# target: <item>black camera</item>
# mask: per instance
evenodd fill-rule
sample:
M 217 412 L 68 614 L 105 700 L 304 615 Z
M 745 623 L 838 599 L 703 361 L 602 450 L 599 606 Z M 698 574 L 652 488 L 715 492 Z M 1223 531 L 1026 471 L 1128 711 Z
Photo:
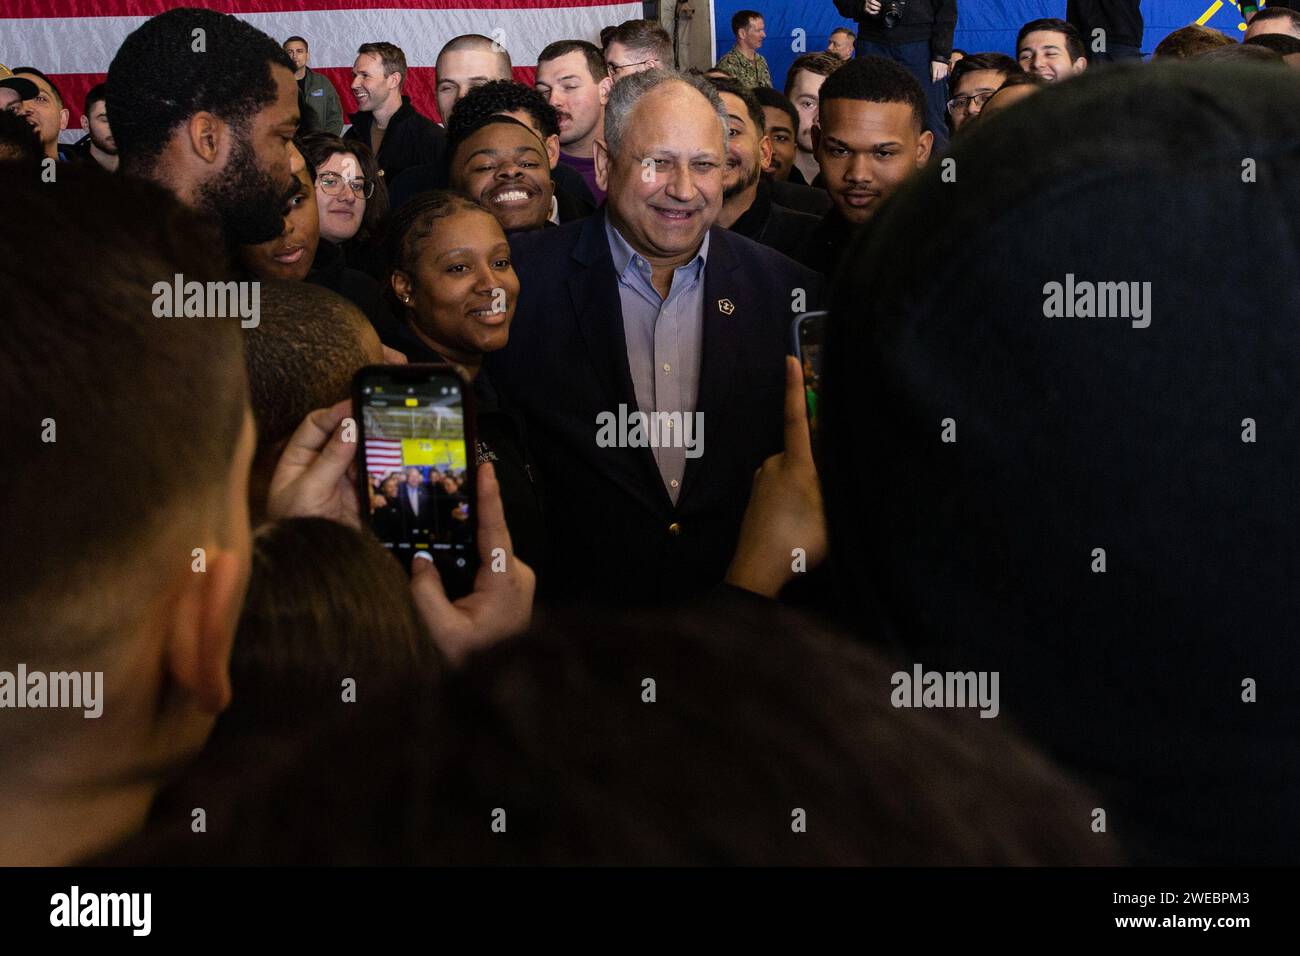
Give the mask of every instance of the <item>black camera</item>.
M 883 18 L 886 29 L 893 29 L 901 19 L 907 0 L 885 0 L 883 7 Z

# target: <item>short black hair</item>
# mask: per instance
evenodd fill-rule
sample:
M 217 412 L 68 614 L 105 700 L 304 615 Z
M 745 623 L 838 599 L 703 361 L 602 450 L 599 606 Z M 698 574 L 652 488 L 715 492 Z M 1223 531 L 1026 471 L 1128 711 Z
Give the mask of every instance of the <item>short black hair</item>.
M 824 110 L 827 102 L 837 99 L 856 100 L 877 103 L 902 103 L 910 106 L 916 125 L 925 130 L 926 106 L 925 95 L 918 82 L 907 69 L 891 59 L 875 56 L 863 56 L 848 62 L 828 77 L 821 87 L 819 97 L 819 109 Z
M 101 82 L 92 87 L 87 93 L 84 99 L 83 113 L 89 114 L 94 105 L 102 101 L 105 101 L 107 96 L 107 83 Z
M 40 134 L 24 119 L 18 114 L 10 110 L 0 111 L 0 162 L 13 162 L 38 165 L 45 156 L 45 151 L 40 139 Z
M 456 153 L 465 142 L 487 126 L 501 124 L 510 124 L 526 130 L 536 139 L 545 156 L 545 145 L 531 128 L 514 117 L 499 113 L 492 113 L 478 117 L 476 121 L 459 125 L 454 133 L 448 135 L 446 153 L 449 169 L 453 169 Z
M 961 77 L 971 72 L 992 70 L 1002 73 L 1004 77 L 1023 72 L 1014 58 L 994 51 L 966 55 L 953 66 L 949 81 L 949 90 L 954 92 Z
M 1270 33 L 1257 35 L 1244 41 L 1244 45 L 1256 45 L 1272 50 L 1283 56 L 1300 53 L 1300 37 L 1287 34 Z
M 789 117 L 791 124 L 791 130 L 797 132 L 799 128 L 799 117 L 796 109 L 787 96 L 770 87 L 757 87 L 751 90 L 762 107 L 768 107 L 780 109 Z
M 526 112 L 534 121 L 544 137 L 559 135 L 558 113 L 536 89 L 513 80 L 494 80 L 472 89 L 457 103 L 447 123 L 447 132 L 449 139 L 457 137 L 459 129 L 476 123 L 486 116 L 516 111 Z
M 757 129 L 760 138 L 766 134 L 766 123 L 761 104 L 751 89 L 747 88 L 734 78 L 723 79 L 719 78 L 707 78 L 706 82 L 711 83 L 719 93 L 726 93 L 737 97 L 743 102 L 751 121 Z
M 736 12 L 731 19 L 731 26 L 733 37 L 743 29 L 747 28 L 750 22 L 755 19 L 762 19 L 762 14 L 754 10 L 744 9 Z
M 1082 37 L 1074 26 L 1065 20 L 1057 18 L 1039 18 L 1028 22 L 1023 25 L 1018 33 L 1015 46 L 1018 57 L 1021 44 L 1024 38 L 1031 33 L 1040 31 L 1061 33 L 1065 36 L 1067 52 L 1072 62 L 1080 58 L 1086 58 L 1086 52 Z
M 175 128 L 199 111 L 209 111 L 243 133 L 254 115 L 277 97 L 272 65 L 294 71 L 293 63 L 276 40 L 239 18 L 207 9 L 176 8 L 148 20 L 125 38 L 109 66 L 107 104 L 123 168 L 132 173 L 151 173 Z M 194 52 L 195 30 L 203 30 L 205 52 Z
M 538 56 L 538 64 L 556 59 L 574 52 L 579 52 L 583 54 L 593 81 L 598 83 L 607 77 L 607 68 L 602 50 L 590 42 L 583 40 L 559 40 L 547 45 Z
M 244 359 L 248 377 L 252 409 L 257 429 L 257 454 L 259 458 L 288 438 L 312 410 L 329 406 L 349 396 L 353 374 L 368 362 L 357 333 L 368 321 L 355 304 L 326 288 L 306 282 L 263 280 L 260 284 L 260 325 L 245 336 Z
M 798 73 L 805 70 L 821 76 L 829 76 L 845 64 L 838 56 L 824 51 L 811 53 L 806 53 L 796 57 L 788 69 L 783 92 L 788 98 L 792 89 Z
M 12 72 L 16 76 L 24 74 L 36 76 L 49 85 L 59 102 L 60 108 L 65 107 L 65 102 L 60 89 L 47 75 L 37 68 L 29 66 L 15 68 Z
M 306 49 L 310 49 L 308 42 L 304 37 L 296 35 L 288 37 L 283 43 L 283 46 L 287 46 L 290 42 L 299 42 L 303 44 Z

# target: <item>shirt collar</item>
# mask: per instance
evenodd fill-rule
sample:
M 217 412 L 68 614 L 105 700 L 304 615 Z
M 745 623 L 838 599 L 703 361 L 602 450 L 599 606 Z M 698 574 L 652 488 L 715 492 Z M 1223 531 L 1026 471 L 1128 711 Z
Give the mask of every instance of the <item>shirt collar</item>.
M 650 265 L 640 254 L 635 251 L 606 216 L 605 227 L 616 274 L 621 278 L 626 276 L 630 268 L 634 267 L 648 274 Z M 697 253 L 688 263 L 678 267 L 678 270 L 688 270 L 698 277 L 707 263 L 710 235 L 707 231 Z

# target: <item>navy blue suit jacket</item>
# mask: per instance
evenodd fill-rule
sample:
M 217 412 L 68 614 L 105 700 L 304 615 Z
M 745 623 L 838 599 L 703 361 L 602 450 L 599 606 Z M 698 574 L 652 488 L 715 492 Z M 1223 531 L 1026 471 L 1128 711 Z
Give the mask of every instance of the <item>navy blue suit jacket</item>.
M 638 409 L 624 338 L 620 298 L 602 210 L 584 220 L 512 237 L 513 262 L 522 286 L 507 347 L 488 358 L 493 382 L 521 409 L 529 423 L 532 450 L 547 489 L 546 510 L 549 574 L 540 582 L 543 598 L 558 602 L 573 600 L 627 604 L 672 602 L 688 598 L 721 582 L 733 554 L 755 471 L 765 458 L 782 450 L 784 359 L 789 350 L 795 288 L 804 289 L 811 310 L 820 298 L 821 277 L 777 252 L 723 229 L 712 230 L 704 277 L 704 315 L 697 411 L 703 413 L 703 454 L 688 460 L 676 507 L 669 497 L 649 447 L 602 448 L 596 444 L 598 414 Z

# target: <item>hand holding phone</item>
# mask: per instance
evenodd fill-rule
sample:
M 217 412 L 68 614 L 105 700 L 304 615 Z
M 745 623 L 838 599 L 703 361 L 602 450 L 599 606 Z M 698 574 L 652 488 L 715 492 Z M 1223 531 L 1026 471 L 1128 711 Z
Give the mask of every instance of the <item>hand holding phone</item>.
M 526 629 L 530 623 L 535 585 L 534 571 L 514 555 L 498 484 L 491 463 L 483 463 L 477 470 L 479 567 L 471 593 L 453 602 L 448 597 L 433 561 L 416 558 L 412 563 L 411 586 L 416 608 L 435 642 L 451 664 L 457 665 L 470 653 Z
M 352 414 L 352 400 L 344 400 L 327 409 L 319 409 L 310 413 L 291 437 L 277 465 L 268 490 L 267 515 L 275 519 L 312 516 L 325 518 L 359 529 L 362 522 L 350 478 L 354 460 L 354 446 L 344 441 L 342 422 Z

